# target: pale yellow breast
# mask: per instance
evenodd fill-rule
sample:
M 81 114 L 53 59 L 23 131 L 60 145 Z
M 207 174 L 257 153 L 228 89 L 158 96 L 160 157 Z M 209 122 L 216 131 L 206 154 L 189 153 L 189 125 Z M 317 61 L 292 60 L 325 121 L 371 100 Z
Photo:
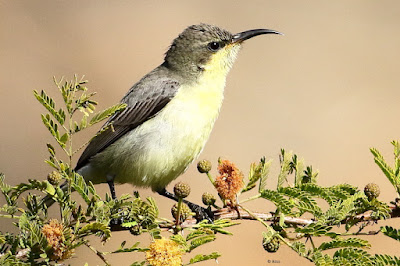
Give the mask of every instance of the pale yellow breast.
M 213 76 L 204 76 L 195 83 L 188 85 L 182 85 L 175 96 L 158 114 L 127 134 L 104 151 L 100 156 L 96 156 L 92 162 L 96 166 L 92 174 L 88 170 L 87 176 L 93 175 L 93 181 L 104 180 L 105 177 L 99 174 L 106 173 L 114 177 L 116 183 L 131 183 L 137 186 L 150 186 L 154 191 L 163 188 L 185 171 L 188 166 L 200 153 L 208 139 L 222 104 L 225 81 L 225 77 L 214 78 Z
M 200 77 L 196 80 L 190 83 L 181 84 L 177 93 L 165 107 L 156 115 L 125 135 L 92 159 L 91 164 L 83 170 L 86 178 L 96 183 L 112 177 L 116 183 L 130 183 L 136 186 L 148 186 L 157 191 L 163 188 L 185 171 L 190 163 L 197 157 L 204 147 L 209 137 L 220 110 L 223 98 L 226 76 L 230 67 L 230 62 L 223 62 L 219 61 L 220 54 L 211 60 Z

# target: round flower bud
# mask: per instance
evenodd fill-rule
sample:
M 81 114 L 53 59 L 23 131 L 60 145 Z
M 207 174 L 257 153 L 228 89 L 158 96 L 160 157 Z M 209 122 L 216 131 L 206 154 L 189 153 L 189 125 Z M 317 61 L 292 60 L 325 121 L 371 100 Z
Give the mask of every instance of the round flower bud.
M 186 198 L 190 193 L 190 186 L 187 184 L 182 182 L 178 182 L 174 187 L 174 194 L 179 198 Z
M 280 246 L 280 241 L 278 237 L 274 237 L 268 242 L 266 242 L 264 238 L 263 241 L 263 248 L 268 252 L 272 253 L 277 252 Z
M 186 204 L 182 203 L 181 205 L 180 216 L 180 220 L 183 221 L 187 219 L 192 214 L 191 210 Z M 177 214 L 178 210 L 178 203 L 176 203 L 172 206 L 171 211 L 172 217 L 176 219 Z
M 378 185 L 374 183 L 370 183 L 366 185 L 364 189 L 364 193 L 367 197 L 370 201 L 371 200 L 378 197 L 380 194 L 380 189 Z
M 216 198 L 211 194 L 207 192 L 205 192 L 202 196 L 202 200 L 203 204 L 208 205 L 206 206 L 210 206 L 214 204 L 216 200 Z
M 206 160 L 202 160 L 198 162 L 197 167 L 198 171 L 201 173 L 207 173 L 211 170 L 212 166 L 210 161 Z
M 52 171 L 52 172 L 48 174 L 47 179 L 50 184 L 54 185 L 58 185 L 61 179 L 61 176 L 59 172 L 57 171 Z

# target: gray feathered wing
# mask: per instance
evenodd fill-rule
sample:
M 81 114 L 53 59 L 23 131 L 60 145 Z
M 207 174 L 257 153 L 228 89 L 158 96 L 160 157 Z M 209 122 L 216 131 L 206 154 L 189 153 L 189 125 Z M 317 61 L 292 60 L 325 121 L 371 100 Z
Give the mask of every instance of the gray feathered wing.
M 75 169 L 79 169 L 89 162 L 90 158 L 102 151 L 126 134 L 157 114 L 174 96 L 179 87 L 179 83 L 175 80 L 168 78 L 159 78 L 155 70 L 132 87 L 126 96 L 122 99 L 121 103 L 126 103 L 127 107 L 122 111 L 115 114 L 108 120 L 104 126 L 112 124 L 112 127 L 110 127 L 98 135 L 91 141 L 82 154 Z

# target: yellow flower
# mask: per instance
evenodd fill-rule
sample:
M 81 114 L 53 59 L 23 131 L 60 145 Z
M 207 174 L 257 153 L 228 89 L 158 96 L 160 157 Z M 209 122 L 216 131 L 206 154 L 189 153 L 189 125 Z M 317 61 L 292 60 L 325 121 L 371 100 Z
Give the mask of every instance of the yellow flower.
M 63 225 L 56 219 L 51 219 L 48 224 L 44 225 L 42 229 L 42 232 L 45 236 L 47 240 L 48 244 L 51 248 L 51 253 L 50 258 L 56 260 L 64 260 L 72 256 L 73 252 L 73 250 L 69 249 L 66 248 L 64 244 L 65 238 L 63 233 L 64 229 Z
M 150 244 L 149 248 L 150 250 L 146 252 L 146 259 L 149 264 L 155 266 L 175 266 L 182 265 L 182 255 L 183 253 L 179 246 L 176 242 L 169 239 L 162 238 L 160 239 L 156 239 Z
M 243 175 L 241 171 L 231 162 L 227 160 L 221 160 L 218 165 L 218 169 L 220 176 L 217 177 L 215 181 L 215 186 L 219 194 L 222 198 L 226 200 L 230 200 L 232 206 L 234 205 L 236 196 L 240 191 L 243 187 L 244 183 L 243 182 Z

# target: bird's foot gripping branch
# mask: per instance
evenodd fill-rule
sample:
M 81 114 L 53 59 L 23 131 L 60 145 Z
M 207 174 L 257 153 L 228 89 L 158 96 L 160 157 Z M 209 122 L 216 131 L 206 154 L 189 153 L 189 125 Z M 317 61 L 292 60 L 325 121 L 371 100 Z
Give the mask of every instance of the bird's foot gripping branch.
M 121 103 L 91 116 L 97 103 L 92 99 L 93 93 L 87 93 L 86 81 L 75 78 L 71 81 L 55 81 L 64 102 L 64 107 L 56 106 L 55 101 L 44 92 L 34 92 L 35 96 L 49 113 L 42 115 L 42 121 L 54 138 L 57 148 L 48 143 L 49 158 L 45 161 L 53 168 L 45 181 L 31 180 L 13 187 L 5 183 L 5 176 L 0 174 L 0 187 L 5 203 L 0 209 L 0 219 L 11 219 L 17 228 L 17 232 L 0 232 L 0 265 L 50 265 L 67 260 L 80 248 L 89 248 L 104 264 L 109 264 L 109 257 L 116 253 L 142 252 L 141 261 L 135 261 L 133 265 L 176 265 L 189 264 L 217 258 L 222 255 L 217 252 L 193 255 L 199 246 L 211 243 L 223 234 L 228 235 L 227 227 L 238 224 L 237 220 L 249 220 L 262 224 L 265 229 L 260 234 L 260 240 L 257 244 L 262 245 L 267 252 L 279 252 L 280 246 L 286 245 L 299 255 L 317 264 L 332 265 L 356 264 L 371 265 L 399 265 L 400 259 L 395 256 L 368 253 L 371 243 L 359 235 L 383 234 L 396 240 L 400 241 L 400 231 L 383 224 L 378 231 L 366 230 L 370 225 L 400 216 L 400 206 L 398 197 L 390 205 L 379 200 L 379 188 L 374 184 L 368 184 L 363 191 L 349 184 L 339 184 L 328 187 L 319 186 L 317 182 L 318 173 L 293 153 L 281 150 L 277 179 L 269 176 L 272 160 L 261 159 L 259 163 L 252 163 L 247 176 L 229 160 L 219 160 L 215 177 L 210 162 L 205 160 L 198 162 L 198 170 L 210 180 L 213 190 L 205 192 L 202 197 L 203 207 L 214 214 L 214 223 L 205 220 L 199 222 L 192 218 L 193 213 L 185 204 L 185 199 L 190 192 L 190 187 L 183 183 L 175 183 L 174 194 L 178 202 L 171 207 L 172 219 L 160 218 L 157 205 L 152 198 L 143 199 L 136 193 L 113 199 L 107 194 L 104 199 L 97 193 L 92 183 L 87 181 L 72 168 L 73 156 L 80 148 L 74 150 L 72 138 L 75 134 L 111 116 L 125 108 Z M 400 144 L 394 140 L 395 165 L 391 167 L 376 149 L 370 149 L 376 162 L 399 194 Z M 98 236 L 103 243 L 112 237 L 112 231 L 127 230 L 126 241 L 112 251 L 105 251 L 89 236 Z M 126 248 L 125 243 L 143 232 L 150 235 L 153 240 L 148 246 L 137 243 Z M 47 206 L 50 199 L 60 208 L 56 218 L 50 217 Z M 258 200 L 262 212 L 251 210 L 245 203 Z M 273 203 L 276 208 L 268 209 L 263 206 L 266 201 Z M 123 222 L 119 224 L 110 223 L 115 218 Z M 245 228 L 250 221 L 239 225 Z M 105 129 L 112 128 L 112 124 L 107 124 Z M 45 194 L 45 201 L 40 197 Z

